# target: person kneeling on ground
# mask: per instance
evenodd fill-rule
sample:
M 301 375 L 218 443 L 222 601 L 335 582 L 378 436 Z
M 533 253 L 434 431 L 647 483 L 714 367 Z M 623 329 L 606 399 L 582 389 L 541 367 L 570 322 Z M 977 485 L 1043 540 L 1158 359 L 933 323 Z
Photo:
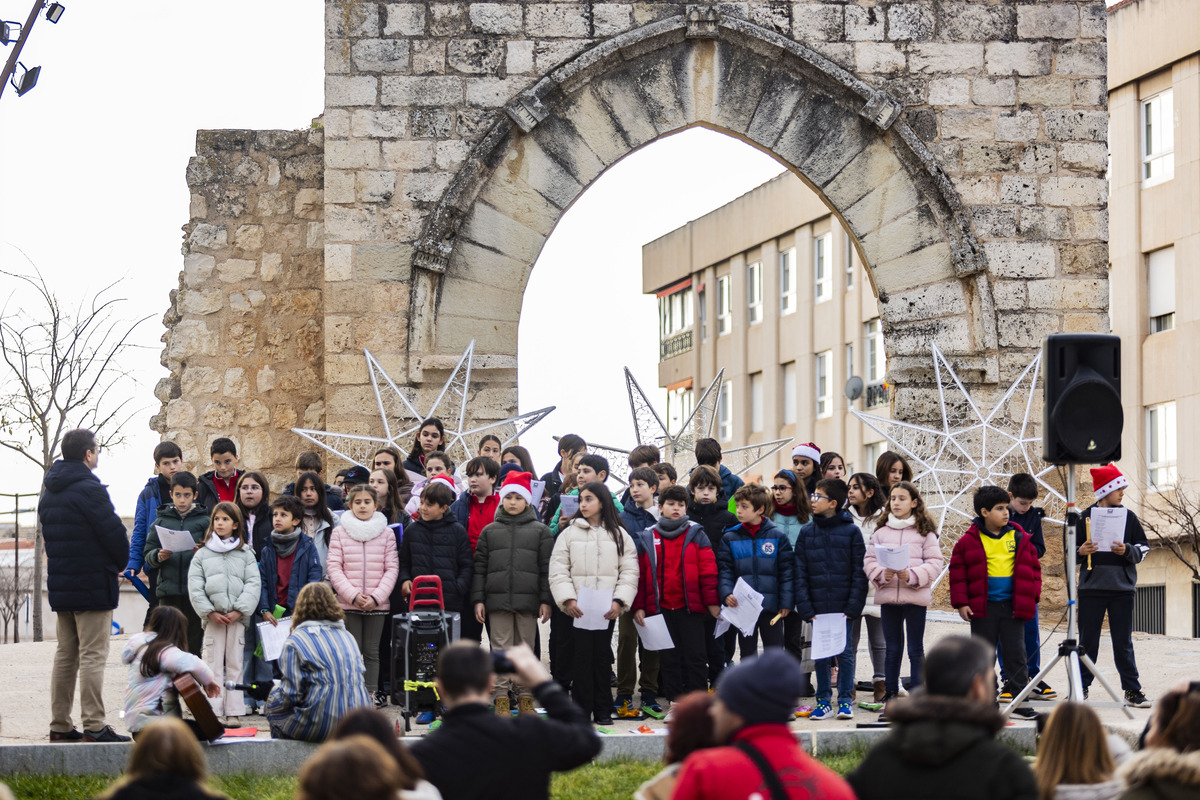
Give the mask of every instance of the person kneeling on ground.
M 206 785 L 207 766 L 205 757 L 198 740 L 183 721 L 174 717 L 162 717 L 146 725 L 133 746 L 125 773 L 111 788 L 98 796 L 97 800 L 228 800 L 225 795 L 209 791 Z M 174 610 L 159 606 L 159 610 Z
M 282 677 L 268 697 L 266 712 L 273 738 L 290 739 L 312 742 L 323 742 L 346 713 L 355 708 L 373 706 L 365 685 L 365 665 L 357 643 L 345 627 L 344 614 L 327 583 L 310 583 L 299 592 L 293 614 L 292 632 L 285 642 L 278 662 Z
M 1003 800 L 1038 800 L 1038 789 L 1034 776 L 1022 756 L 994 737 L 1006 725 L 995 705 L 995 651 L 982 637 L 947 636 L 925 655 L 923 692 L 888 703 L 888 720 L 894 726 L 889 736 L 869 752 L 859 766 L 846 777 L 861 800 L 905 800 L 936 800 L 940 798 Z
M 494 655 L 511 661 L 511 667 L 497 660 L 497 667 L 515 673 L 521 686 L 532 687 L 534 697 L 546 712 L 546 720 L 524 715 L 503 720 L 488 710 L 495 682 L 492 654 L 473 642 L 461 640 L 443 650 L 437 664 L 437 689 L 447 709 L 441 727 L 413 743 L 410 750 L 445 800 L 535 800 L 548 797 L 551 772 L 568 771 L 589 762 L 601 750 L 601 744 L 586 715 L 550 676 L 528 646 L 520 645 Z
M 854 800 L 854 793 L 843 779 L 805 753 L 786 723 L 792 719 L 803 677 L 799 663 L 783 649 L 767 649 L 760 656 L 744 659 L 735 667 L 723 673 L 718 683 L 713 711 L 714 738 L 729 745 L 694 752 L 684 763 L 673 796 L 675 800 L 729 800 L 757 795 L 763 798 L 793 799 Z

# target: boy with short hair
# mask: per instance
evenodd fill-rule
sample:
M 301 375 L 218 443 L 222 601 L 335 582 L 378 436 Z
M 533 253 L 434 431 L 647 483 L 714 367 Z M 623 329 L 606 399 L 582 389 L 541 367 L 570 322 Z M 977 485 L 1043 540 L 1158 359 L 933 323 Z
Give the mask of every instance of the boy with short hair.
M 1046 548 L 1042 526 L 1045 510 L 1032 504 L 1038 499 L 1038 483 L 1030 473 L 1016 473 L 1010 477 L 1007 491 L 1010 499 L 1009 510 L 1010 521 L 1028 533 L 1040 560 L 1045 554 Z M 1036 606 L 1034 616 L 1025 623 L 1025 643 L 1027 659 L 1027 672 L 1030 680 L 1041 672 L 1040 648 L 1040 628 L 1038 610 Z M 1057 697 L 1056 692 L 1043 680 L 1032 691 L 1031 697 L 1049 700 Z M 998 646 L 997 653 L 1001 667 L 1002 681 L 1008 682 L 1008 667 L 1002 649 Z
M 750 587 L 763 595 L 762 612 L 750 636 L 739 636 L 742 660 L 758 654 L 758 636 L 762 637 L 763 647 L 783 647 L 783 625 L 770 625 L 770 620 L 778 614 L 784 617 L 794 608 L 795 562 L 792 549 L 785 534 L 766 516 L 770 495 L 760 484 L 747 484 L 735 491 L 736 514 L 739 524 L 725 531 L 717 552 L 718 574 L 718 594 L 725 606 L 736 607 L 737 601 L 732 593 L 739 577 L 744 579 Z
M 494 490 L 494 485 L 499 473 L 499 464 L 490 457 L 481 456 L 472 459 L 466 464 L 467 488 L 451 505 L 451 514 L 465 530 L 473 553 L 483 530 L 494 522 L 501 500 Z M 475 609 L 470 597 L 466 597 L 467 605 L 462 609 L 461 626 L 461 636 L 477 641 L 482 639 L 482 623 L 476 621 Z
M 662 709 L 658 702 L 660 659 L 659 651 L 646 650 L 642 645 L 630 614 L 623 614 L 618 618 L 617 694 L 613 702 L 617 717 L 624 719 L 640 719 L 644 714 L 661 719 Z M 631 535 L 641 555 L 641 533 L 659 522 L 660 511 L 654 497 L 658 486 L 657 474 L 647 466 L 640 466 L 631 471 L 625 504 L 621 517 L 622 526 Z M 632 695 L 639 659 L 641 667 L 638 683 L 641 694 L 641 712 L 633 707 Z M 635 457 L 631 452 L 630 461 Z
M 666 488 L 676 485 L 678 478 L 678 472 L 672 464 L 665 462 L 660 462 L 651 466 L 658 477 L 658 484 L 660 492 Z
M 298 456 L 296 462 L 296 478 L 297 482 L 306 472 L 314 472 L 324 481 L 323 459 L 316 451 L 303 451 Z M 341 484 L 334 486 L 325 483 L 326 507 L 333 511 L 345 511 L 344 496 L 344 490 Z M 295 495 L 295 481 L 285 486 L 282 492 L 283 495 Z M 343 480 L 350 470 L 345 470 L 343 476 Z
M 972 635 L 982 637 L 994 647 L 1000 640 L 1009 659 L 1009 677 L 999 696 L 1000 702 L 1009 702 L 1029 680 L 1024 639 L 1024 623 L 1034 616 L 1041 591 L 1041 567 L 1031 536 L 1009 521 L 1009 495 L 999 486 L 983 486 L 974 493 L 973 506 L 977 517 L 954 546 L 949 567 L 951 603 L 963 619 L 970 622 Z
M 471 598 L 474 604 L 473 615 L 478 625 L 489 622 L 489 643 L 493 652 L 522 644 L 533 647 L 539 620 L 548 622 L 553 601 L 549 585 L 548 570 L 554 539 L 547 526 L 537 520 L 532 505 L 531 474 L 518 471 L 507 475 L 498 495 L 501 505 L 495 512 L 495 521 L 486 526 L 479 536 L 475 547 Z M 493 694 L 496 715 L 506 717 L 510 714 L 509 688 L 516 688 L 520 715 L 537 715 L 531 686 L 517 685 L 510 675 L 499 675 Z
M 817 482 L 810 498 L 813 515 L 811 520 L 803 525 L 798 536 L 796 551 L 796 611 L 804 621 L 812 622 L 817 614 L 841 614 L 845 619 L 845 646 L 840 655 L 815 660 L 817 706 L 809 716 L 813 721 L 833 718 L 831 678 L 834 659 L 838 662 L 837 697 L 837 719 L 853 719 L 853 694 L 855 687 L 855 650 L 852 633 L 854 622 L 862 613 L 869 590 L 864 565 L 866 547 L 862 534 L 846 507 L 848 488 L 846 483 L 838 479 L 825 479 Z
M 718 502 L 722 488 L 722 481 L 716 469 L 706 466 L 698 466 L 691 473 L 688 488 L 692 501 L 688 507 L 689 520 L 702 525 L 715 553 L 719 553 L 722 540 L 726 530 L 738 524 L 738 518 L 722 503 Z M 731 628 L 720 638 L 714 638 L 716 619 L 709 619 L 705 621 L 709 687 L 715 687 L 718 678 L 727 665 L 733 661 L 737 632 Z
M 153 526 L 147 534 L 143 560 L 155 565 L 159 572 L 156 590 L 160 604 L 175 607 L 185 614 L 188 624 L 188 651 L 200 657 L 203 641 L 202 622 L 192 606 L 188 589 L 188 575 L 194 553 L 204 539 L 209 524 L 210 510 L 195 502 L 198 481 L 192 473 L 180 471 L 171 478 L 170 503 L 160 506 Z M 160 538 L 157 530 L 159 526 L 172 531 L 184 531 L 190 534 L 194 542 L 193 548 L 179 553 L 161 549 Z
M 220 502 L 236 502 L 236 485 L 243 471 L 238 469 L 239 463 L 236 446 L 231 439 L 224 437 L 213 439 L 210 449 L 211 462 L 214 468 L 198 477 L 199 487 L 196 503 L 210 510 Z
M 662 693 L 672 702 L 689 692 L 707 689 L 706 663 L 707 651 L 705 619 L 715 619 L 719 611 L 716 558 L 704 529 L 698 524 L 689 520 L 686 513 L 690 497 L 684 487 L 672 486 L 659 493 L 661 516 L 655 525 L 633 535 L 638 548 L 640 573 L 637 596 L 631 606 L 634 622 L 643 627 L 646 615 L 662 614 L 675 647 L 658 652 Z
M 555 468 L 541 477 L 544 487 L 541 503 L 538 511 L 540 520 L 550 519 L 557 511 L 559 499 L 566 476 L 565 468 L 578 453 L 583 452 L 586 448 L 586 443 L 583 438 L 575 434 L 566 434 L 559 439 L 557 451 L 559 456 L 559 461 Z
M 581 459 L 576 470 L 576 487 L 568 492 L 566 496 L 578 496 L 580 489 L 589 483 L 596 482 L 605 483 L 609 475 L 609 463 L 604 457 L 594 454 L 587 454 Z M 560 531 L 561 506 L 556 510 L 549 525 L 551 531 L 556 537 Z M 609 491 L 617 508 L 623 507 L 620 500 L 616 494 Z
M 150 527 L 157 517 L 159 508 L 170 494 L 170 479 L 182 469 L 182 451 L 175 442 L 165 441 L 157 445 L 152 452 L 157 473 L 149 479 L 139 495 L 136 506 L 134 527 L 131 535 L 128 561 L 123 575 L 128 578 L 143 572 L 146 576 L 149 593 L 146 620 L 158 601 L 156 592 L 158 575 L 155 565 L 145 563 L 144 554 L 147 535 Z
M 285 617 L 294 608 L 298 594 L 305 585 L 320 581 L 322 577 L 322 568 L 317 550 L 312 538 L 303 534 L 302 525 L 305 512 L 302 502 L 293 495 L 282 495 L 271 502 L 272 518 L 272 531 L 259 555 L 259 568 L 262 586 L 258 611 L 259 617 L 272 624 L 278 623 L 273 611 L 278 606 L 283 608 Z
M 1132 642 L 1132 627 L 1137 578 L 1137 565 L 1149 552 L 1148 541 L 1140 521 L 1132 510 L 1125 509 L 1124 540 L 1113 544 L 1111 551 L 1101 551 L 1088 535 L 1088 523 L 1096 508 L 1109 509 L 1122 508 L 1124 490 L 1128 483 L 1115 464 L 1090 469 L 1097 503 L 1083 512 L 1076 531 L 1080 575 L 1078 589 L 1080 644 L 1093 663 L 1097 663 L 1102 624 L 1107 613 L 1114 658 L 1120 677 L 1126 703 L 1132 707 L 1147 708 L 1151 705 L 1142 690 Z M 1093 678 L 1092 672 L 1085 669 L 1082 676 L 1085 699 Z
M 734 474 L 726 467 L 722 465 L 722 451 L 719 442 L 713 438 L 701 438 L 696 441 L 694 451 L 698 465 L 711 467 L 717 471 L 722 481 L 722 490 L 730 511 L 734 511 L 735 503 L 734 496 L 737 490 L 744 485 L 742 479 Z

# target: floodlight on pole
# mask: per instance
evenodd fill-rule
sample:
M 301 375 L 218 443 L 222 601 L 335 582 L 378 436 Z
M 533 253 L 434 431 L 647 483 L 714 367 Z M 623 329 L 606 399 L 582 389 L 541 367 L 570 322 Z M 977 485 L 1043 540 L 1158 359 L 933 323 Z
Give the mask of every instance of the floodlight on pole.
M 22 62 L 17 63 L 24 71 L 19 80 L 15 74 L 10 78 L 10 82 L 17 92 L 18 96 L 22 96 L 33 88 L 36 84 L 42 68 L 38 66 L 31 68 L 26 68 Z
M 48 7 L 45 16 L 48 21 L 56 25 L 66 9 L 61 3 L 53 2 Z
M 40 73 L 40 67 L 26 70 L 19 82 L 15 79 L 17 67 L 22 66 L 18 60 L 23 48 L 40 13 L 45 10 L 46 19 L 56 24 L 66 9 L 61 3 L 48 3 L 44 0 L 34 0 L 27 20 L 19 29 L 19 34 L 13 50 L 9 55 L 0 74 L 0 98 L 9 84 L 17 89 L 19 96 L 33 88 Z M 16 23 L 6 23 L 7 35 L 11 36 Z
M 6 46 L 19 36 L 21 29 L 20 23 L 9 21 L 0 20 L 0 45 Z

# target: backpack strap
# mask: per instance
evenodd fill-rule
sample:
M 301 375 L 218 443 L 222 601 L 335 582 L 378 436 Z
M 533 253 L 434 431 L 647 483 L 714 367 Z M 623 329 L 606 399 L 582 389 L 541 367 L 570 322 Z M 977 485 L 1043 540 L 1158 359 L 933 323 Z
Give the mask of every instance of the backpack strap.
M 777 773 L 760 750 L 746 740 L 735 742 L 735 747 L 751 759 L 760 772 L 769 790 L 772 800 L 789 800 L 789 795 Z

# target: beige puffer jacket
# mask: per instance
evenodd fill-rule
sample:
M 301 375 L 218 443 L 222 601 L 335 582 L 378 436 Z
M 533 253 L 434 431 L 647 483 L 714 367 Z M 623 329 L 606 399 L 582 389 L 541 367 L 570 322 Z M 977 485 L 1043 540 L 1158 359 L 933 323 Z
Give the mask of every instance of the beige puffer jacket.
M 557 536 L 551 556 L 549 574 L 551 592 L 556 604 L 564 611 L 566 602 L 577 598 L 579 588 L 613 591 L 615 600 L 621 601 L 627 610 L 636 596 L 639 569 L 635 544 L 627 532 L 621 529 L 623 543 L 622 552 L 618 554 L 617 546 L 609 532 L 601 527 L 592 527 L 582 517 L 577 517 Z

